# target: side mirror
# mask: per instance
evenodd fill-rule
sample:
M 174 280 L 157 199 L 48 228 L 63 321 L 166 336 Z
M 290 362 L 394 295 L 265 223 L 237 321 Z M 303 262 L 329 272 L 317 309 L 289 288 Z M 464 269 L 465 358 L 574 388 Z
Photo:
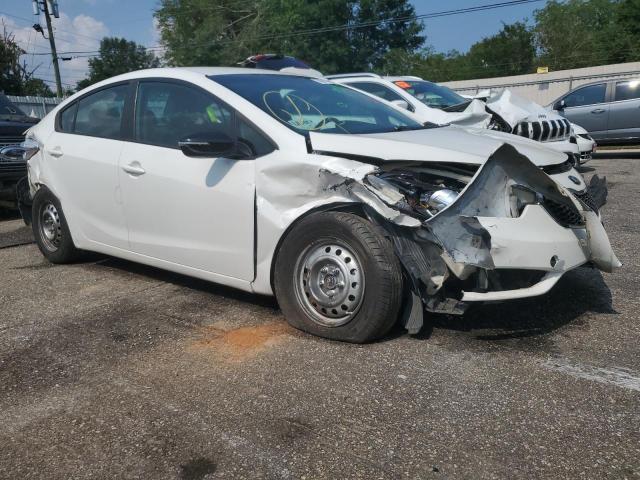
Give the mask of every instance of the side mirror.
M 214 157 L 227 156 L 235 153 L 235 143 L 233 139 L 225 133 L 219 132 L 206 132 L 191 135 L 179 141 L 178 144 L 183 153 L 187 156 L 192 157 Z
M 409 105 L 407 101 L 399 99 L 395 99 L 397 100 L 392 100 L 391 103 L 398 107 L 402 108 L 406 110 L 409 110 Z
M 559 111 L 564 110 L 566 106 L 565 101 L 564 99 L 557 102 L 553 105 L 553 109 L 557 111 Z

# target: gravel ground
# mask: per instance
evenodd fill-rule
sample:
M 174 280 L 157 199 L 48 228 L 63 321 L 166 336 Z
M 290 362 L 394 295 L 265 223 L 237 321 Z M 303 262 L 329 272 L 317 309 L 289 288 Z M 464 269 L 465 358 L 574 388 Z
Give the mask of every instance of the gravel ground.
M 625 266 L 614 275 L 583 268 L 567 274 L 550 294 L 535 299 L 477 308 L 464 317 L 432 316 L 432 324 L 416 338 L 397 331 L 381 342 L 361 347 L 310 337 L 287 326 L 274 301 L 119 260 L 99 256 L 79 265 L 55 266 L 45 262 L 18 219 L 6 217 L 0 221 L 0 479 L 162 478 L 194 479 L 215 478 L 366 478 L 471 478 L 640 478 L 640 326 L 638 322 L 640 270 L 640 157 L 608 158 L 603 153 L 585 168 L 585 175 L 605 174 L 610 182 L 609 202 L 603 213 L 614 248 Z

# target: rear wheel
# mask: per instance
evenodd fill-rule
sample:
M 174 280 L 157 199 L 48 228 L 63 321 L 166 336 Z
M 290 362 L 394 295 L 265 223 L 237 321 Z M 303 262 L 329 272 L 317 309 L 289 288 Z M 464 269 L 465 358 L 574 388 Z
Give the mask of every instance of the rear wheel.
M 41 187 L 34 196 L 32 207 L 32 227 L 36 243 L 44 256 L 53 263 L 68 263 L 80 258 L 80 252 L 73 243 L 66 220 L 58 199 L 45 187 Z
M 316 335 L 332 339 L 360 343 L 374 340 L 386 334 L 397 320 L 402 296 L 402 282 L 401 267 L 390 242 L 368 221 L 353 214 L 338 212 L 325 212 L 311 215 L 299 223 L 286 237 L 276 260 L 274 284 L 276 295 L 283 312 L 292 326 Z

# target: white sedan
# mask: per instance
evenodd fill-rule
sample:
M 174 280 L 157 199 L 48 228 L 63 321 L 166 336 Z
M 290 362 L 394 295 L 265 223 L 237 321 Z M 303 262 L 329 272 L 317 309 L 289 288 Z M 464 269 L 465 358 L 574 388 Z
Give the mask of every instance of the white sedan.
M 461 313 L 472 303 L 534 296 L 547 292 L 566 271 L 588 263 L 610 272 L 619 265 L 597 214 L 605 192 L 602 182 L 594 182 L 588 190 L 565 156 L 513 135 L 489 136 L 452 127 L 424 126 L 393 107 L 352 89 L 320 79 L 269 71 L 223 68 L 183 68 L 136 71 L 96 84 L 68 98 L 27 134 L 29 183 L 21 200 L 25 219 L 31 218 L 36 241 L 44 256 L 54 263 L 72 262 L 83 250 L 100 252 L 261 294 L 274 294 L 291 325 L 323 337 L 361 343 L 383 336 L 399 318 L 411 333 L 420 330 L 424 311 Z

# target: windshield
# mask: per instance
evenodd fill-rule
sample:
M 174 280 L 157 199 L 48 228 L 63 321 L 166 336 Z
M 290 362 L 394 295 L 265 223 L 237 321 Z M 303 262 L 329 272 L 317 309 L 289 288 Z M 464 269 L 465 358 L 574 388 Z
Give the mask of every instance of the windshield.
M 466 99 L 450 89 L 427 81 L 400 80 L 393 83 L 402 88 L 415 97 L 423 103 L 430 107 L 441 109 L 464 103 L 469 101 Z
M 0 95 L 0 115 L 16 115 L 25 116 L 25 114 L 4 95 Z
M 304 135 L 311 131 L 342 134 L 359 134 L 378 133 L 425 128 L 422 124 L 405 115 L 394 108 L 350 88 L 321 79 L 289 75 L 280 75 L 258 74 L 253 75 L 232 74 L 228 75 L 215 75 L 210 78 L 246 99 L 291 129 Z

